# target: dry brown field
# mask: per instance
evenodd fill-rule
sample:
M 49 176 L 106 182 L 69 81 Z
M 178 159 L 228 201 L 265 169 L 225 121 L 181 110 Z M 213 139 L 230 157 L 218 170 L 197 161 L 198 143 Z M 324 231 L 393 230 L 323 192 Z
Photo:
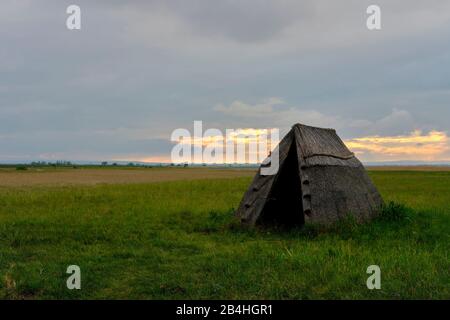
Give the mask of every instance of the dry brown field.
M 77 185 L 113 184 L 144 183 L 165 181 L 209 179 L 232 178 L 250 176 L 255 175 L 255 169 L 219 168 L 79 168 L 75 169 L 71 168 L 30 168 L 25 171 L 18 171 L 14 168 L 0 169 L 0 186 L 8 187 L 45 185 L 46 186 Z
M 249 177 L 255 175 L 256 169 L 246 168 L 139 168 L 113 168 L 109 167 L 105 168 L 52 168 L 47 167 L 43 168 L 29 168 L 24 171 L 19 171 L 14 168 L 0 168 L 0 187 L 40 186 L 82 185 L 113 184 L 146 183 L 153 182 L 184 180 L 217 179 L 226 178 Z M 366 167 L 370 171 L 450 171 L 450 166 L 378 166 L 376 167 Z

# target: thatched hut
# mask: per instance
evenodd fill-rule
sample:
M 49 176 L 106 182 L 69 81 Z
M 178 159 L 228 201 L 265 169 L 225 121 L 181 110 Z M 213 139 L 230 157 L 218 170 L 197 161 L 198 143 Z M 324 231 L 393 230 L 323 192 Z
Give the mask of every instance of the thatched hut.
M 277 173 L 273 175 L 262 175 L 261 167 L 244 196 L 236 213 L 243 223 L 250 225 L 272 223 L 294 225 L 311 222 L 327 224 L 335 221 L 349 214 L 354 215 L 358 221 L 364 221 L 376 215 L 382 204 L 382 199 L 376 188 L 368 176 L 362 164 L 346 146 L 333 129 L 326 129 L 296 124 L 281 141 L 274 152 L 279 152 L 279 165 Z M 271 166 L 269 157 L 261 166 Z

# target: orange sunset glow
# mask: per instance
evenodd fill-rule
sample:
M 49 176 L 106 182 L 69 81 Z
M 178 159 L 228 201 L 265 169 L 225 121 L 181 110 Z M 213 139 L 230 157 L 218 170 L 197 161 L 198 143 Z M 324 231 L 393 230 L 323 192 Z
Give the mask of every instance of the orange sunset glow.
M 427 161 L 446 161 L 450 158 L 449 154 L 450 150 L 450 139 L 446 132 L 438 131 L 432 131 L 425 133 L 420 130 L 415 130 L 409 134 L 394 136 L 382 136 L 378 135 L 352 138 L 344 140 L 345 143 L 350 150 L 356 153 L 361 160 L 392 161 L 410 160 Z M 247 128 L 237 130 L 225 140 L 236 145 L 241 144 L 249 145 L 261 142 L 261 138 L 266 136 L 269 130 Z M 219 146 L 224 144 L 224 137 L 219 135 L 212 135 L 201 139 L 194 137 L 183 138 L 173 142 L 189 145 L 206 147 Z M 154 162 L 162 162 L 171 163 L 170 154 L 146 157 L 136 157 L 119 160 L 131 161 Z M 267 149 L 259 149 L 257 154 L 260 159 L 265 157 L 270 146 L 270 141 L 269 139 Z M 246 156 L 253 152 L 246 149 Z M 225 161 L 225 163 L 234 163 L 230 162 Z
M 391 136 L 372 136 L 349 139 L 345 141 L 346 145 L 363 159 L 365 155 L 370 154 L 377 160 L 425 160 L 430 161 L 445 160 L 449 157 L 445 154 L 450 150 L 450 140 L 445 132 L 437 131 L 431 131 L 425 135 L 421 130 L 416 130 L 407 135 Z

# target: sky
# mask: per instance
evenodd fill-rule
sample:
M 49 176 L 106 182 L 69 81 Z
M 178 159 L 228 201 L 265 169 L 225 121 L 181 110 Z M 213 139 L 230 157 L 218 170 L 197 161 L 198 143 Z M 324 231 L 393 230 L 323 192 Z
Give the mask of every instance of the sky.
M 278 128 L 284 133 L 295 123 L 334 128 L 352 151 L 363 161 L 450 161 L 450 1 L 351 0 L 335 1 L 311 0 L 162 0 L 158 1 L 2 0 L 0 6 L 0 162 L 15 162 L 68 160 L 75 161 L 169 161 L 174 143 L 170 141 L 172 132 L 179 127 L 193 131 L 194 120 L 203 121 L 203 129 Z M 367 6 L 375 4 L 381 8 L 381 30 L 369 31 L 366 26 Z M 76 3 L 81 9 L 81 30 L 68 30 L 66 7 Z

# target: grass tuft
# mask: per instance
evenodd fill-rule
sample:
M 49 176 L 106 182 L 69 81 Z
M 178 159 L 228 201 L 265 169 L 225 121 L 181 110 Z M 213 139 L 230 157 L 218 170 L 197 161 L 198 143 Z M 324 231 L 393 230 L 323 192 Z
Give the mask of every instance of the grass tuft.
M 378 220 L 382 221 L 399 222 L 410 221 L 413 214 L 414 210 L 408 207 L 401 203 L 397 203 L 392 201 L 390 201 L 382 207 Z
M 229 210 L 221 211 L 213 210 L 208 212 L 206 219 L 202 219 L 198 224 L 194 231 L 207 233 L 223 231 L 228 228 L 232 228 L 236 226 L 236 220 L 234 217 L 234 208 Z

